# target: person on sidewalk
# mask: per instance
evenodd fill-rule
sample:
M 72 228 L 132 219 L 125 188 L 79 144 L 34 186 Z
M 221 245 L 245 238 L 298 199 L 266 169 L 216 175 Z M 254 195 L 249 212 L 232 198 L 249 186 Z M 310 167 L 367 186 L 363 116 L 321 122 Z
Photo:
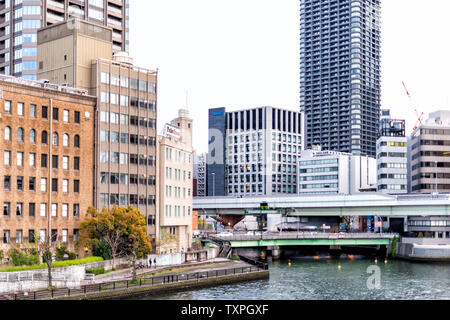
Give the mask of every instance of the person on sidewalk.
M 156 258 L 154 258 L 154 261 L 153 261 L 156 269 Z
M 153 259 L 149 258 L 148 263 L 148 267 L 151 268 L 152 264 L 152 260 Z

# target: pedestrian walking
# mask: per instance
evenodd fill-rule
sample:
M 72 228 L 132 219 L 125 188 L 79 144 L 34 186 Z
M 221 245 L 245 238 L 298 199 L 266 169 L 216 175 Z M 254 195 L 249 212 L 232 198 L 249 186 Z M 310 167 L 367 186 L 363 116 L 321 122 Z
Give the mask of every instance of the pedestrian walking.
M 155 267 L 156 269 L 156 259 L 155 257 L 153 262 Z
M 153 259 L 149 258 L 148 263 L 148 267 L 151 268 L 152 264 L 152 260 Z

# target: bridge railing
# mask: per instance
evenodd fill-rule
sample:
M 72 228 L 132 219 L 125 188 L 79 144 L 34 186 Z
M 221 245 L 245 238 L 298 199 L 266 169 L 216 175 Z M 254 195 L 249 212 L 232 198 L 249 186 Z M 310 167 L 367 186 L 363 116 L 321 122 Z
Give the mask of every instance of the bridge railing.
M 228 241 L 237 241 L 260 240 L 276 240 L 281 239 L 285 240 L 294 239 L 391 239 L 399 235 L 392 233 L 375 233 L 371 234 L 365 233 L 350 233 L 348 234 L 344 233 L 340 234 L 326 233 L 293 232 L 281 232 L 276 234 L 265 234 L 261 233 L 249 234 L 236 234 L 232 236 L 224 237 L 223 240 Z

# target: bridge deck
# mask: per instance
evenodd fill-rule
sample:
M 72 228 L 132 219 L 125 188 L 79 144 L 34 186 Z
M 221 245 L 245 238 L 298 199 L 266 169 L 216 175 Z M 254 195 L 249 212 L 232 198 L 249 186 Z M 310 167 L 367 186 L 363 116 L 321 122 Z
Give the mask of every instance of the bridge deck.
M 321 233 L 283 233 L 279 234 L 236 235 L 225 237 L 216 237 L 222 240 L 229 242 L 233 248 L 252 247 L 283 246 L 308 246 L 353 245 L 389 245 L 391 241 L 397 234 L 379 234 L 357 233 L 343 234 Z

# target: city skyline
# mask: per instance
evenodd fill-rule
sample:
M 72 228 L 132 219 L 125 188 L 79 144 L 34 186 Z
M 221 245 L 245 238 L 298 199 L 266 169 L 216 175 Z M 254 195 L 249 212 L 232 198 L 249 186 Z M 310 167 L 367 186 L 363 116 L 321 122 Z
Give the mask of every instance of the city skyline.
M 159 113 L 158 130 L 175 115 L 178 109 L 187 106 L 197 123 L 194 133 L 194 147 L 199 152 L 207 152 L 207 112 L 208 108 L 223 107 L 232 110 L 270 106 L 299 111 L 299 0 L 280 3 L 268 0 L 239 2 L 230 1 L 223 5 L 201 0 L 194 0 L 187 3 L 176 1 L 169 4 L 157 1 L 135 2 L 130 5 L 130 53 L 137 64 L 150 68 L 159 68 L 159 87 L 158 106 L 167 112 Z M 416 120 L 414 106 L 427 117 L 430 112 L 450 107 L 450 96 L 445 89 L 449 82 L 444 75 L 450 68 L 450 64 L 445 58 L 450 52 L 450 46 L 439 39 L 443 36 L 435 30 L 449 30 L 450 22 L 445 20 L 445 12 L 450 8 L 450 4 L 442 0 L 435 0 L 432 5 L 423 7 L 419 0 L 382 1 L 381 65 L 382 73 L 382 109 L 392 109 L 392 117 L 406 119 L 407 135 L 411 133 Z M 402 86 L 404 80 L 412 96 L 413 108 Z M 146 14 L 147 28 L 138 28 L 139 22 L 144 19 Z M 270 79 L 283 79 L 283 81 L 267 81 Z M 233 23 L 229 23 L 231 14 Z M 142 37 L 149 41 L 141 41 Z

